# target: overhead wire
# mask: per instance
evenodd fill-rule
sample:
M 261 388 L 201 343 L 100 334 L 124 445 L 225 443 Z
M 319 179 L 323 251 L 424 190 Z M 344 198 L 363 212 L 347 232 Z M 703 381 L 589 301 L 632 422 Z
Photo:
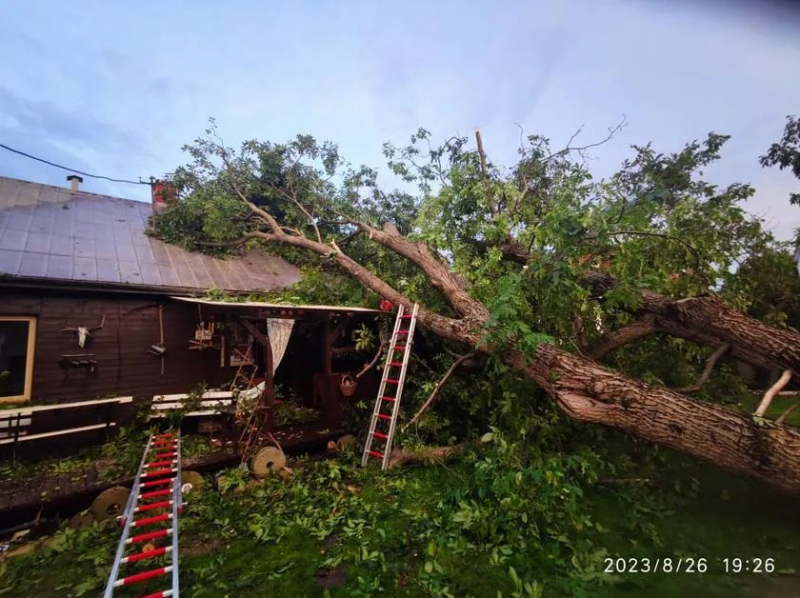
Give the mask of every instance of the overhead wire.
M 91 174 L 72 168 L 67 167 L 44 159 L 0 143 L 0 148 L 4 149 L 11 152 L 52 166 L 58 168 L 91 178 L 107 180 L 111 182 L 131 184 L 149 185 L 152 183 L 145 181 L 135 181 L 127 179 L 121 179 L 100 175 Z

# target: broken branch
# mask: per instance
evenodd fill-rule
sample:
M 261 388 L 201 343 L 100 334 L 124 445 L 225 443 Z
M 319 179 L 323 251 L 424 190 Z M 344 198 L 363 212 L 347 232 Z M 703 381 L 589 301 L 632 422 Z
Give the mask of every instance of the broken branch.
M 800 401 L 795 402 L 795 403 L 785 410 L 783 414 L 776 420 L 776 424 L 783 424 L 788 416 L 800 405 Z
M 676 392 L 683 393 L 691 393 L 700 391 L 709 378 L 717 362 L 730 348 L 730 344 L 723 344 L 713 353 L 707 361 L 704 369 L 699 379 L 694 385 L 687 387 L 675 389 Z
M 760 417 L 764 417 L 764 415 L 767 411 L 775 395 L 787 385 L 791 378 L 792 374 L 791 370 L 785 370 L 778 380 L 765 394 L 755 412 L 755 416 Z
M 361 378 L 364 374 L 373 368 L 380 358 L 382 354 L 386 344 L 385 342 L 381 342 L 379 348 L 371 362 L 366 365 L 355 377 L 357 379 Z
M 462 453 L 467 446 L 463 444 L 458 445 L 429 448 L 416 452 L 396 450 L 392 452 L 388 465 L 389 469 L 411 463 L 429 460 L 444 460 L 458 455 Z
M 427 400 L 407 424 L 403 426 L 401 431 L 405 432 L 408 427 L 415 423 L 428 408 L 435 399 L 436 399 L 444 385 L 461 363 L 475 355 L 472 352 L 461 356 L 452 364 L 441 380 L 437 383 L 433 392 Z

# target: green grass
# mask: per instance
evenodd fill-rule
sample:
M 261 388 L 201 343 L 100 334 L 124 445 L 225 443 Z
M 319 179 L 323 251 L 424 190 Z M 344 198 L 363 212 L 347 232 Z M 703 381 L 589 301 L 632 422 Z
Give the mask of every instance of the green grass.
M 541 595 L 654 597 L 691 596 L 800 596 L 800 514 L 796 500 L 772 494 L 760 486 L 671 453 L 665 453 L 624 440 L 610 454 L 656 453 L 657 458 L 643 460 L 625 470 L 652 483 L 587 484 L 574 512 L 557 500 L 530 514 L 536 525 L 522 546 L 513 544 L 515 520 L 504 520 L 496 497 L 514 498 L 490 487 L 505 479 L 501 475 L 476 484 L 486 459 L 476 456 L 451 465 L 418 466 L 383 474 L 359 469 L 352 458 L 342 462 L 300 463 L 294 480 L 275 479 L 222 495 L 209 488 L 189 499 L 181 529 L 181 577 L 184 596 L 454 596 Z M 0 596 L 97 596 L 104 583 L 120 529 L 106 523 L 85 530 L 59 532 L 53 545 L 7 561 L 0 577 Z M 603 575 L 604 558 L 706 558 L 708 573 Z M 773 575 L 725 574 L 718 559 L 726 557 L 774 557 L 777 571 Z M 472 514 L 484 508 L 490 516 L 479 525 L 491 525 L 496 512 L 499 527 L 486 532 L 457 520 L 459 505 L 472 504 Z M 317 571 L 339 567 L 346 572 L 346 584 L 326 590 L 317 585 Z M 522 486 L 524 492 L 542 491 L 541 501 L 548 500 L 543 478 L 538 487 Z M 138 592 L 159 590 L 155 582 Z

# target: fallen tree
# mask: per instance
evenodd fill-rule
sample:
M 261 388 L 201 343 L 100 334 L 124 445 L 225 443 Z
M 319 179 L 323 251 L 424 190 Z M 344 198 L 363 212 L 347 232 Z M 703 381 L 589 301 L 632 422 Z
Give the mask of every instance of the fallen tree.
M 482 266 L 498 278 L 494 288 L 482 288 L 480 276 L 467 281 L 455 268 L 457 256 L 448 259 L 421 238 L 399 232 L 404 223 L 385 211 L 386 197 L 376 193 L 369 202 L 356 193 L 367 182 L 374 191 L 374 182 L 365 171 L 351 173 L 341 191 L 330 184 L 339 157 L 307 138 L 299 138 L 292 146 L 246 145 L 242 156 L 233 156 L 219 141 L 201 140 L 194 153 L 205 156 L 198 171 L 179 173 L 178 182 L 195 195 L 211 184 L 216 203 L 221 189 L 227 192 L 226 199 L 246 209 L 241 226 L 205 243 L 209 246 L 229 248 L 253 242 L 300 249 L 338 267 L 369 290 L 397 305 L 411 306 L 413 301 L 370 267 L 369 251 L 379 248 L 409 262 L 447 304 L 437 311 L 420 307 L 418 324 L 439 336 L 501 360 L 545 390 L 565 413 L 576 420 L 598 423 L 714 463 L 787 492 L 800 492 L 800 431 L 785 424 L 762 425 L 746 414 L 636 380 L 599 365 L 594 358 L 566 351 L 564 340 L 533 332 L 514 311 L 513 326 L 504 321 L 503 312 L 525 295 L 509 282 L 522 280 L 518 271 L 488 270 L 495 262 Z M 714 296 L 678 300 L 643 290 L 638 308 L 647 319 L 631 338 L 618 331 L 603 339 L 593 354 L 595 358 L 656 329 L 711 346 L 729 345 L 731 354 L 766 367 L 797 368 L 800 351 L 799 335 L 773 328 L 726 307 Z M 548 210 L 547 195 L 555 192 L 547 165 L 567 154 L 534 155 L 518 166 L 517 177 L 524 181 L 513 199 L 508 185 L 490 179 L 483 150 L 472 160 L 457 147 L 451 156 L 450 181 L 442 168 L 434 171 L 453 198 L 463 201 L 458 189 L 448 189 L 459 167 L 472 177 L 471 200 L 484 202 L 491 227 L 502 227 L 505 240 L 514 228 L 507 220 L 515 214 L 536 230 L 540 225 L 528 222 Z M 349 251 L 357 237 L 363 245 L 359 260 L 343 249 L 340 239 L 347 239 Z M 586 277 L 606 294 L 614 281 L 590 274 Z M 469 244 L 452 244 L 453 252 L 475 243 L 475 234 L 490 235 L 494 229 L 470 230 Z M 431 151 L 432 161 L 441 164 L 445 151 Z M 389 161 L 397 173 L 408 174 L 401 162 Z M 303 158 L 321 162 L 323 166 L 300 165 Z M 536 253 L 526 247 L 525 268 Z M 488 251 L 504 254 L 501 241 Z M 265 163 L 279 174 L 267 178 Z M 213 168 L 208 157 L 217 157 L 222 165 Z M 470 229 L 462 213 L 459 227 Z M 380 228 L 363 216 L 386 223 Z M 581 232 L 585 238 L 598 239 L 598 235 Z M 253 189 L 268 190 L 260 197 Z M 526 197 L 538 193 L 538 202 Z M 404 156 L 413 163 L 414 153 Z M 504 285 L 510 288 L 503 300 Z M 295 207 L 294 213 L 280 206 Z M 573 166 L 561 164 L 562 171 Z

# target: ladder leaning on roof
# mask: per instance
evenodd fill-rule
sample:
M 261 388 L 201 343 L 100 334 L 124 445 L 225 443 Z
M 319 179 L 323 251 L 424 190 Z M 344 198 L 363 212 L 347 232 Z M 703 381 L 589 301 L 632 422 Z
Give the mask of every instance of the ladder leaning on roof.
M 179 597 L 178 538 L 178 517 L 182 510 L 182 496 L 180 463 L 181 457 L 179 432 L 167 432 L 149 437 L 126 507 L 120 519 L 123 530 L 103 598 L 111 598 L 117 588 L 165 575 L 171 574 L 171 588 L 151 594 L 147 598 Z M 119 573 L 122 565 L 155 558 L 168 554 L 172 564 L 121 577 Z M 165 537 L 170 539 L 170 545 L 125 555 L 129 547 Z M 167 525 L 157 530 L 131 536 L 131 530 L 162 523 Z M 135 520 L 136 514 L 149 513 Z M 150 511 L 163 511 L 153 516 Z
M 418 304 L 414 303 L 411 314 L 405 313 L 405 307 L 400 305 L 398 312 L 376 401 L 373 412 L 361 462 L 362 466 L 366 466 L 370 456 L 381 459 L 381 470 L 386 470 L 389 462 L 399 409 L 418 312 Z M 383 453 L 373 449 L 373 442 L 376 438 L 384 441 Z M 388 430 L 382 432 L 378 429 L 380 421 L 389 421 Z M 384 413 L 383 407 L 386 403 L 392 406 L 391 414 Z M 394 393 L 388 394 L 390 388 L 394 388 Z M 401 326 L 408 321 L 407 329 Z

